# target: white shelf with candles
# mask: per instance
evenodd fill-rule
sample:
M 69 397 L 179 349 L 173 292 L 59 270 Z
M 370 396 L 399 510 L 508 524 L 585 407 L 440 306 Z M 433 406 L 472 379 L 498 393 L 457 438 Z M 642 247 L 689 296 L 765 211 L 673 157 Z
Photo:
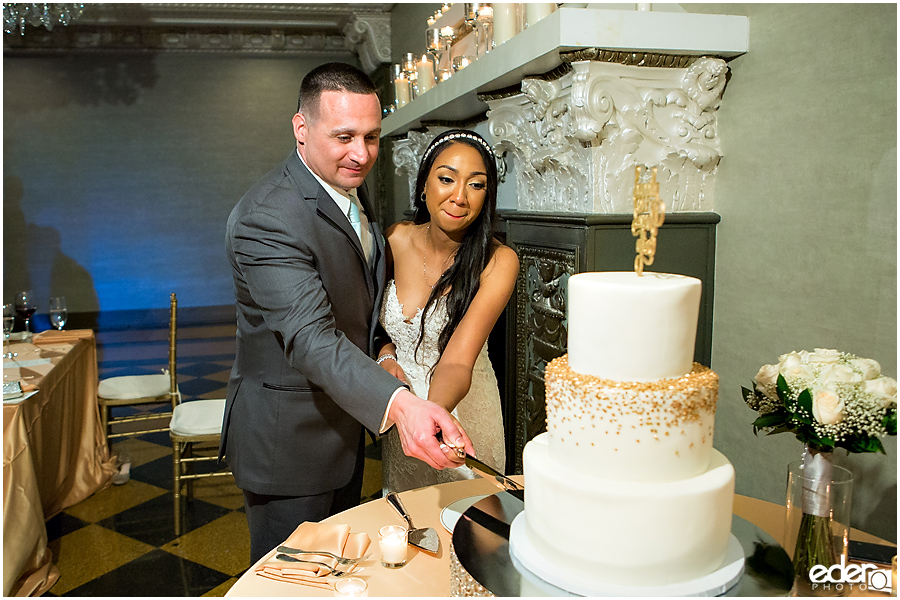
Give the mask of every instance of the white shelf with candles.
M 399 136 L 429 120 L 464 120 L 484 112 L 488 107 L 476 95 L 513 86 L 529 75 L 538 75 L 552 70 L 561 64 L 560 53 L 587 48 L 600 48 L 605 50 L 688 55 L 710 55 L 728 59 L 747 53 L 749 41 L 749 18 L 741 16 L 667 12 L 561 7 L 475 60 L 465 68 L 458 71 L 387 115 L 382 121 L 382 136 Z M 495 35 L 498 14 L 500 4 L 494 4 Z

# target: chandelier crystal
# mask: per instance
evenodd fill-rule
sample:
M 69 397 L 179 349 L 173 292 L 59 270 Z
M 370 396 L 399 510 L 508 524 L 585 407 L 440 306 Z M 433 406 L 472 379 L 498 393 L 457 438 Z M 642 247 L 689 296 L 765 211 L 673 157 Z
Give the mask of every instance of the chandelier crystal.
M 14 33 L 18 27 L 21 35 L 25 35 L 25 27 L 26 23 L 34 27 L 43 26 L 50 32 L 57 23 L 64 26 L 70 24 L 81 16 L 84 10 L 84 3 L 3 3 L 3 15 L 6 34 Z

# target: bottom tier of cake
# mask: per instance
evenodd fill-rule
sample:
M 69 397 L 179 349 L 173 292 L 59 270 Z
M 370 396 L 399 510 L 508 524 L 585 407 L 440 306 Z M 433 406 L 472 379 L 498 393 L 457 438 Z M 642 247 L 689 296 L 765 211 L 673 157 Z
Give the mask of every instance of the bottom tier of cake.
M 726 457 L 714 449 L 707 471 L 687 479 L 663 483 L 629 482 L 600 479 L 577 472 L 550 458 L 547 433 L 532 439 L 525 447 L 524 456 L 526 529 L 532 545 L 548 562 L 580 573 L 599 582 L 640 586 L 667 585 L 700 578 L 719 569 L 725 556 L 730 536 L 734 490 L 734 469 Z

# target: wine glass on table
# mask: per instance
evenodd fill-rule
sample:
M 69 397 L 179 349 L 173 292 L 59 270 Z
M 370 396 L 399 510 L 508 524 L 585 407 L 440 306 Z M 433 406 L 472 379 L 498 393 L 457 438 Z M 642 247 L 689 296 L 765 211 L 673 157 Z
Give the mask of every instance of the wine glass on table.
M 66 301 L 64 295 L 50 298 L 49 313 L 51 325 L 57 330 L 61 330 L 67 322 L 67 310 Z
M 24 319 L 25 329 L 25 338 L 29 337 L 31 333 L 31 318 L 36 310 L 36 304 L 32 290 L 22 291 L 17 293 L 15 301 L 15 309 L 20 318 Z
M 3 358 L 11 358 L 15 355 L 8 350 L 9 341 L 10 334 L 13 328 L 15 317 L 15 308 L 13 304 L 3 304 L 3 325 L 4 341 L 7 346 L 7 351 L 3 354 Z

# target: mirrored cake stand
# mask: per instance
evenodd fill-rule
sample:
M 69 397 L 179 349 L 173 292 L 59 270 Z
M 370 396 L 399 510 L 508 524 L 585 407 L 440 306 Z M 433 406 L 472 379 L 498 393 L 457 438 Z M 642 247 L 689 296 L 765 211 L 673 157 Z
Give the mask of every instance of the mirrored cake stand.
M 474 580 L 475 586 L 499 597 L 542 596 L 579 596 L 541 578 L 510 554 L 509 541 L 513 522 L 518 514 L 524 510 L 523 493 L 503 491 L 477 501 L 460 516 L 453 530 L 453 554 L 467 576 Z M 719 596 L 787 596 L 793 582 L 793 570 L 790 559 L 782 547 L 770 536 L 761 529 L 742 518 L 733 516 L 732 532 L 744 553 L 744 570 L 737 582 Z M 521 520 L 515 527 L 521 527 Z

